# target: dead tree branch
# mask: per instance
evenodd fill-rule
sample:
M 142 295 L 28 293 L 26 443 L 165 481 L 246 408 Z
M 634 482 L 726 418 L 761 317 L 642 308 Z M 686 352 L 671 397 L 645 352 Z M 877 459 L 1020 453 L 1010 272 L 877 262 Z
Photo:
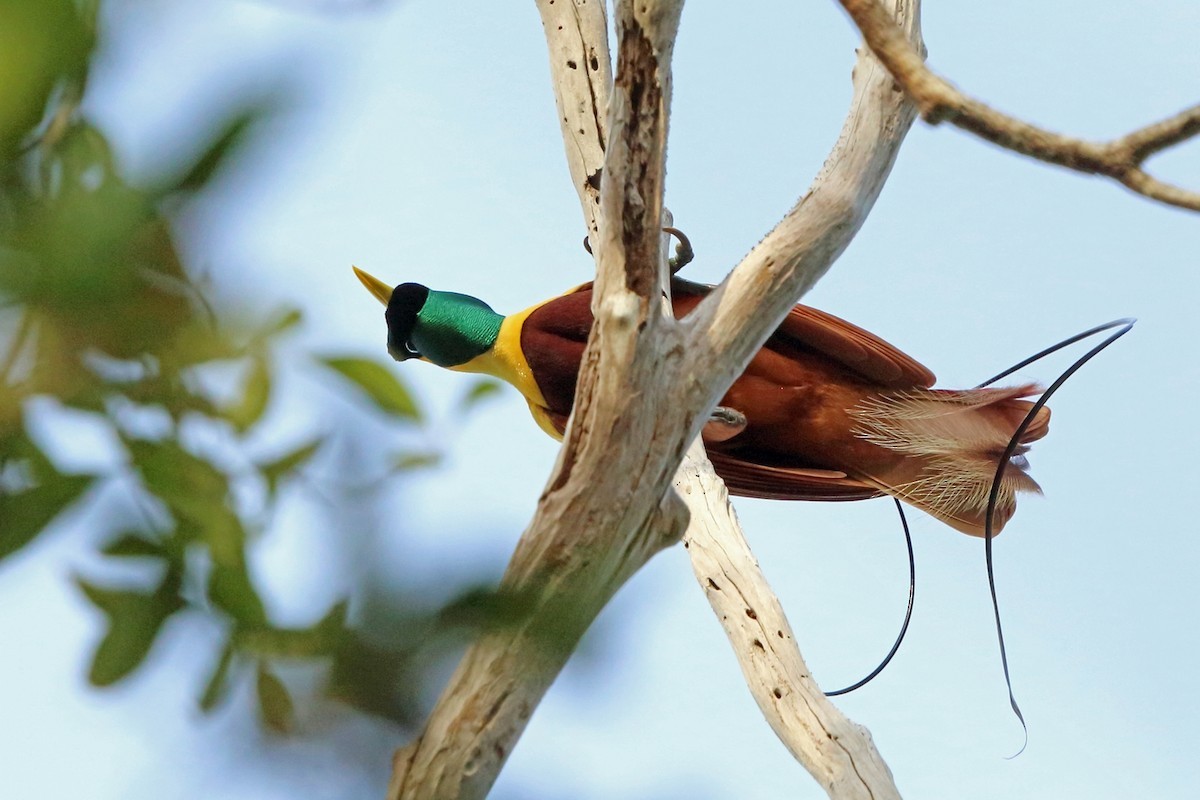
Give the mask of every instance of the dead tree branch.
M 809 192 L 690 317 L 677 323 L 660 303 L 664 260 L 662 195 L 670 92 L 670 58 L 682 0 L 618 1 L 616 76 L 608 100 L 592 78 L 578 79 L 572 51 L 596 56 L 595 75 L 607 57 L 601 4 L 583 0 L 540 2 L 572 175 L 594 235 L 597 267 L 593 331 L 583 359 L 573 416 L 555 469 L 504 576 L 502 589 L 534 596 L 533 609 L 521 623 L 484 636 L 467 651 L 419 737 L 398 753 L 389 798 L 479 798 L 486 794 L 540 699 L 566 661 L 586 627 L 620 585 L 657 551 L 679 539 L 688 513 L 670 485 L 689 443 L 696 439 L 713 406 L 800 295 L 825 272 L 859 229 L 883 185 L 916 110 L 873 58 L 863 52 L 855 69 L 853 106 L 838 144 Z M 835 797 L 896 796 L 887 770 L 865 737 L 828 716 L 818 726 L 786 725 L 786 737 L 808 737 L 814 745 L 787 742 L 794 752 L 813 754 L 807 766 Z M 899 17 L 916 38 L 916 0 L 895 0 Z M 599 153 L 603 158 L 597 218 L 590 216 Z M 828 765 L 830 750 L 817 739 L 837 733 L 841 755 Z M 746 569 L 747 592 L 771 592 Z M 581 130 L 570 122 L 608 119 Z M 800 691 L 820 691 L 809 681 L 800 681 Z
M 1142 168 L 1145 161 L 1154 154 L 1200 134 L 1200 105 L 1193 106 L 1171 117 L 1108 142 L 1088 141 L 1048 131 L 996 110 L 966 95 L 927 67 L 920 50 L 912 45 L 878 0 L 839 0 L 862 34 L 867 44 L 918 106 L 923 118 L 932 125 L 947 121 L 990 142 L 1023 155 L 1080 172 L 1104 176 L 1116 180 L 1134 192 L 1162 203 L 1200 212 L 1200 194 L 1153 178 Z
M 763 716 L 795 758 L 805 766 L 831 798 L 860 798 L 864 800 L 898 800 L 899 796 L 890 771 L 865 728 L 847 719 L 816 685 L 800 653 L 782 607 L 770 587 L 744 537 L 724 486 L 698 442 L 686 457 L 675 483 L 690 511 L 690 523 L 684 538 L 695 574 L 727 636 Z
M 547 42 L 551 76 L 570 175 L 579 197 L 589 237 L 595 237 L 598 231 L 600 181 L 607 137 L 607 115 L 612 77 L 605 5 L 604 0 L 538 0 L 537 4 Z
M 397 753 L 389 798 L 481 798 L 486 794 L 533 711 L 588 626 L 615 591 L 655 553 L 678 540 L 687 520 L 681 501 L 667 489 L 686 446 L 688 419 L 662 414 L 657 386 L 679 380 L 680 352 L 674 323 L 659 303 L 663 179 L 670 86 L 670 58 L 682 0 L 617 4 L 618 68 L 609 109 L 609 141 L 600 196 L 600 232 L 593 242 L 598 262 L 596 321 L 579 379 L 578 398 L 563 447 L 532 522 L 523 535 L 502 580 L 502 589 L 534 596 L 533 607 L 521 623 L 486 635 L 468 649 L 418 738 Z M 613 449 L 612 442 L 650 442 L 646 452 Z M 592 41 L 583 48 L 605 59 L 602 43 Z

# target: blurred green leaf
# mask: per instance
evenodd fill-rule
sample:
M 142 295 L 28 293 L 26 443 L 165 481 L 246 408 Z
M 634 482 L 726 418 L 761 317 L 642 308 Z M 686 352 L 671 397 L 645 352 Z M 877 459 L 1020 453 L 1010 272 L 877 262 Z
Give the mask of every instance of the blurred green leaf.
M 102 386 L 89 382 L 79 386 L 78 390 L 58 397 L 64 404 L 79 410 L 102 414 L 106 412 L 105 399 L 108 393 Z
M 536 591 L 520 592 L 507 591 L 489 587 L 476 587 L 467 590 L 446 604 L 437 615 L 441 629 L 462 628 L 489 630 L 516 624 L 524 620 L 534 610 L 536 602 Z
M 235 634 L 237 647 L 241 650 L 252 655 L 273 658 L 313 658 L 333 655 L 338 649 L 347 631 L 345 624 L 348 605 L 347 600 L 335 604 L 323 618 L 313 625 L 305 628 L 247 627 L 238 628 Z
M 269 493 L 274 494 L 281 480 L 291 476 L 310 460 L 324 442 L 324 438 L 317 438 L 297 448 L 274 460 L 258 465 L 260 471 L 267 483 Z
M 346 629 L 346 622 L 349 606 L 349 600 L 344 599 L 334 604 L 326 614 L 312 628 L 318 635 L 329 638 L 336 638 L 342 636 Z
M 378 408 L 390 414 L 403 418 L 418 419 L 420 415 L 407 389 L 393 373 L 380 362 L 366 358 L 348 357 L 326 357 L 318 360 L 323 364 L 334 370 L 365 392 Z
M 497 381 L 485 378 L 475 381 L 464 394 L 459 403 L 460 410 L 464 412 L 472 409 L 480 403 L 502 392 L 502 385 Z
M 441 463 L 443 457 L 441 453 L 431 452 L 400 453 L 392 459 L 392 469 L 398 472 L 409 471 L 433 467 Z
M 28 299 L 57 314 L 65 326 L 76 328 L 95 323 L 115 306 L 124 307 L 144 284 L 133 263 L 124 258 L 131 240 L 144 222 L 150 218 L 151 207 L 146 195 L 111 177 L 91 192 L 66 192 L 54 202 L 40 205 L 23 219 L 24 226 L 13 234 L 14 245 L 37 258 L 42 268 L 25 272 L 18 267 L 4 270 L 4 282 L 24 299 Z M 122 319 L 107 320 L 127 332 L 135 318 L 128 316 Z
M 215 606 L 226 612 L 241 626 L 252 628 L 265 627 L 268 623 L 267 613 L 262 600 L 253 586 L 248 572 L 244 566 L 232 566 L 214 562 L 209 576 L 208 589 L 209 598 Z
M 142 439 L 125 438 L 124 443 L 149 489 L 161 497 L 167 498 L 179 495 L 189 495 L 197 498 L 222 499 L 227 495 L 228 478 L 213 465 L 184 449 L 174 440 L 151 441 Z
M 146 658 L 165 620 L 185 605 L 179 595 L 181 579 L 178 571 L 169 569 L 160 586 L 152 593 L 104 588 L 76 577 L 76 583 L 84 593 L 108 618 L 108 628 L 94 653 L 88 680 L 95 686 L 108 686 L 127 676 Z
M 94 477 L 79 475 L 62 475 L 42 485 L 14 494 L 0 493 L 0 519 L 3 523 L 0 527 L 0 558 L 7 556 L 29 542 L 57 516 L 74 503 L 93 483 Z
M 243 358 L 246 354 L 245 346 L 237 343 L 208 324 L 194 320 L 189 324 L 178 328 L 170 339 L 159 341 L 155 351 L 165 369 L 178 370 L 212 361 Z
M 124 437 L 124 442 L 148 490 L 165 503 L 185 536 L 202 538 L 208 545 L 214 562 L 229 567 L 242 566 L 245 535 L 240 519 L 228 505 L 229 478 L 209 462 L 190 453 L 173 440 L 148 441 Z
M 81 475 L 58 475 L 47 479 L 42 484 L 18 493 L 10 493 L 0 489 L 0 560 L 32 541 L 52 520 L 78 500 L 94 481 L 94 477 Z
M 184 174 L 171 181 L 171 188 L 178 191 L 191 192 L 202 188 L 210 182 L 221 166 L 228 162 L 237 149 L 244 144 L 255 123 L 263 116 L 265 109 L 250 107 L 236 113 L 223 122 L 218 133 L 211 139 Z
M 289 734 L 294 727 L 294 708 L 290 695 L 281 680 L 272 673 L 264 663 L 260 662 L 257 673 L 257 692 L 263 721 L 272 730 L 281 734 Z
M 97 188 L 114 173 L 114 160 L 109 144 L 102 132 L 84 119 L 73 123 L 67 131 L 57 149 L 53 160 L 61 167 L 60 183 L 62 191 Z
M 298 325 L 303 321 L 303 314 L 301 310 L 294 308 L 289 308 L 282 313 L 279 318 L 269 322 L 259 334 L 265 338 L 271 338 L 286 332 Z
M 102 550 L 104 554 L 116 557 L 151 557 L 160 558 L 165 556 L 166 552 L 161 543 L 145 538 L 141 533 L 132 531 L 124 533 L 106 545 Z
M 22 2 L 6 0 L 0 5 L 0 95 L 0 163 L 12 157 L 24 137 L 42 118 L 52 91 L 61 80 L 82 81 L 92 41 L 88 28 L 71 0 L 37 0 Z
M 417 699 L 425 688 L 422 666 L 410 652 L 379 644 L 360 634 L 354 633 L 346 637 L 333 663 L 327 690 L 329 695 L 364 712 L 394 721 L 403 726 L 410 727 L 420 722 L 421 715 L 420 705 Z
M 271 389 L 271 376 L 268 362 L 264 354 L 256 354 L 251 360 L 251 365 L 242 389 L 242 395 L 239 401 L 225 411 L 224 415 L 239 433 L 244 433 L 261 418 L 267 407 Z
M 208 713 L 224 700 L 229 688 L 228 681 L 229 673 L 235 654 L 235 649 L 231 638 L 222 650 L 214 669 L 199 701 L 199 707 L 203 712 Z

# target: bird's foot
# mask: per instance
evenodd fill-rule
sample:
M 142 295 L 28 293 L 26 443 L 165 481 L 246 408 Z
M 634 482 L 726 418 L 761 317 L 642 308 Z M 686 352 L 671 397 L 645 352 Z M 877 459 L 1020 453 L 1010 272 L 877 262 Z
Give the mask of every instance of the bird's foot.
M 676 255 L 668 259 L 671 275 L 675 274 L 694 259 L 694 251 L 688 237 L 680 230 L 674 227 L 665 227 L 661 230 L 676 237 L 678 241 L 675 250 Z
M 675 274 L 694 259 L 694 251 L 688 237 L 680 230 L 674 227 L 663 227 L 663 231 L 674 236 L 678 241 L 675 250 L 676 255 L 668 259 L 671 274 Z M 589 239 L 586 235 L 583 240 L 583 245 L 588 254 L 593 254 Z
M 741 433 L 747 427 L 747 420 L 744 414 L 732 408 L 719 406 L 714 409 L 702 430 L 702 437 L 705 443 L 716 443 L 726 441 Z

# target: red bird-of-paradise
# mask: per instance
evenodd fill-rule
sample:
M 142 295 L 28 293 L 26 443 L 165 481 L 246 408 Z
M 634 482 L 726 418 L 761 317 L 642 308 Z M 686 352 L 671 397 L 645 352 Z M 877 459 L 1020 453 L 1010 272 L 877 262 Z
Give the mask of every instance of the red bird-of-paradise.
M 1034 385 L 956 390 L 935 389 L 933 372 L 882 339 L 842 319 L 810 307 L 796 305 L 726 393 L 703 433 L 709 458 L 733 495 L 786 500 L 858 500 L 886 494 L 924 510 L 963 533 L 984 536 L 991 492 L 996 489 L 991 532 L 998 533 L 1016 510 L 1016 493 L 1040 491 L 1028 473 L 1024 455 L 1030 443 L 1046 435 L 1051 412 L 1043 406 L 1022 426 L 1033 407 Z M 593 321 L 591 283 L 512 315 L 503 317 L 478 298 L 407 283 L 393 287 L 355 268 L 358 278 L 387 309 L 388 349 L 395 360 L 419 359 L 458 371 L 485 373 L 507 381 L 522 393 L 540 427 L 560 438 L 572 408 L 581 358 Z M 711 288 L 673 277 L 671 290 L 676 317 L 685 316 Z M 1001 460 L 1007 463 L 1000 480 L 994 483 Z

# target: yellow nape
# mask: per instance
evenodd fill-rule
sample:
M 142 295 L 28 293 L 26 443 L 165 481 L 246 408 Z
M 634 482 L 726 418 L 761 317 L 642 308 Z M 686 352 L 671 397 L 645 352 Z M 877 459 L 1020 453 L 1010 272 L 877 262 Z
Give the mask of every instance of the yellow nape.
M 506 317 L 502 323 L 495 343 L 490 350 L 463 364 L 450 368 L 456 371 L 487 374 L 505 381 L 517 388 L 532 406 L 545 407 L 546 401 L 533 375 L 532 370 L 521 348 L 520 341 L 522 328 L 528 316 L 542 304 L 538 304 L 518 313 Z M 544 426 L 542 420 L 538 420 L 540 425 Z
M 528 317 L 536 310 L 556 298 L 551 298 L 505 318 L 501 326 L 496 342 L 491 350 L 464 364 L 451 368 L 458 371 L 487 374 L 505 381 L 517 388 L 527 400 L 532 416 L 540 428 L 554 438 L 561 441 L 564 437 L 556 428 L 548 413 L 547 404 L 520 345 L 521 331 Z M 566 291 L 564 295 L 575 293 L 586 283 Z
M 546 408 L 530 401 L 528 404 L 531 413 L 535 421 L 542 430 L 558 441 L 562 441 L 564 437 L 562 433 L 558 431 Z
M 392 294 L 393 288 L 387 284 L 353 265 L 352 267 L 353 271 L 360 281 L 374 297 L 376 297 L 383 305 L 387 306 Z

